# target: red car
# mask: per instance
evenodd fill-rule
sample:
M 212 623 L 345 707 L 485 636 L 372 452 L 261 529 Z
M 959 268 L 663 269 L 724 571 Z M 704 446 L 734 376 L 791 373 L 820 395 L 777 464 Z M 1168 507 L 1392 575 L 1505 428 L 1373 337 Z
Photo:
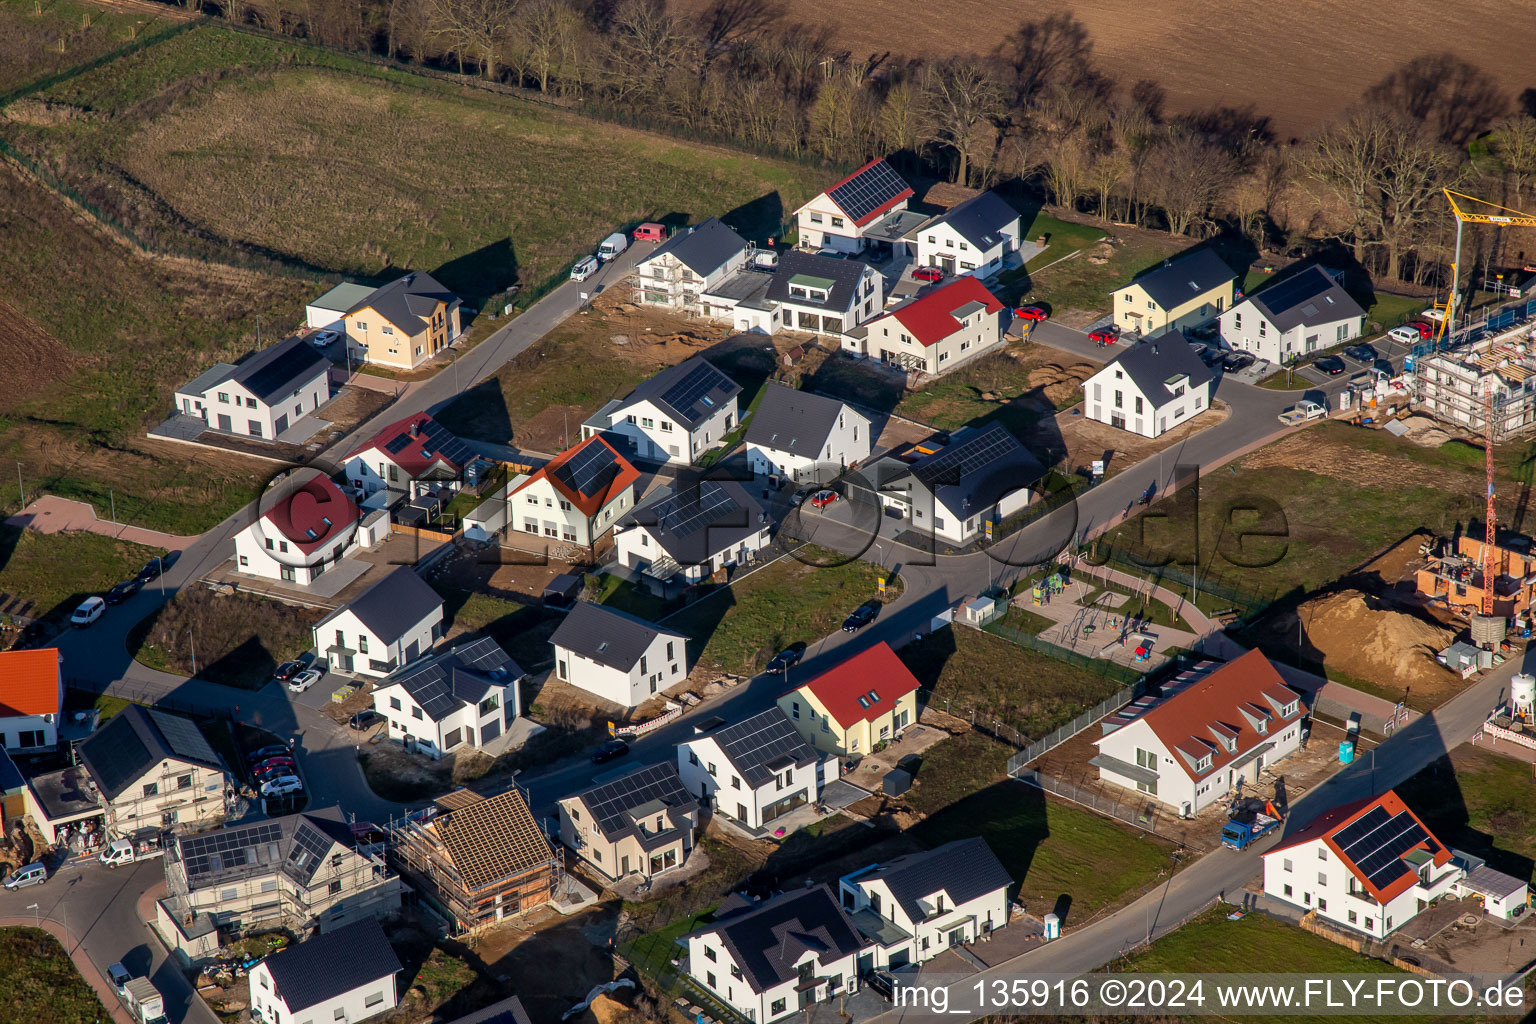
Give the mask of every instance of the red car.
M 1412 321 L 1406 325 L 1409 329 L 1418 331 L 1421 339 L 1428 339 L 1434 335 L 1434 327 L 1425 321 Z
M 1048 313 L 1043 309 L 1039 307 L 1029 306 L 1015 308 L 1013 312 L 1014 318 L 1019 319 L 1040 322 L 1048 319 Z
M 837 492 L 824 489 L 816 493 L 811 499 L 810 503 L 813 508 L 821 509 L 831 504 L 837 500 L 838 496 Z
M 942 268 L 930 266 L 916 268 L 912 272 L 912 277 L 916 280 L 931 282 L 936 282 L 942 280 L 945 274 Z
M 1104 346 L 1111 346 L 1117 341 L 1120 334 L 1119 328 L 1114 326 L 1108 326 L 1091 332 L 1089 336 L 1092 341 Z

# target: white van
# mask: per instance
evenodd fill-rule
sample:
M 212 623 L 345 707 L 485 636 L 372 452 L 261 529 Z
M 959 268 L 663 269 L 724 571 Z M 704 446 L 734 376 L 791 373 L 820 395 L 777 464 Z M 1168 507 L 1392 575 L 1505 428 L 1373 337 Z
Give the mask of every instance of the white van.
M 163 855 L 164 851 L 157 838 L 142 842 L 136 847 L 134 841 L 127 839 L 120 839 L 110 842 L 97 857 L 100 863 L 110 868 L 131 864 L 144 860 L 155 858 Z
M 587 256 L 576 263 L 572 268 L 570 274 L 570 281 L 585 281 L 597 272 L 599 268 L 599 262 L 593 257 Z
M 598 248 L 597 255 L 601 261 L 606 262 L 615 258 L 628 248 L 628 240 L 625 234 L 616 232 L 607 237 Z
M 92 596 L 87 598 L 80 604 L 72 615 L 70 621 L 75 628 L 84 628 L 96 622 L 102 615 L 106 607 L 104 599 L 99 596 Z

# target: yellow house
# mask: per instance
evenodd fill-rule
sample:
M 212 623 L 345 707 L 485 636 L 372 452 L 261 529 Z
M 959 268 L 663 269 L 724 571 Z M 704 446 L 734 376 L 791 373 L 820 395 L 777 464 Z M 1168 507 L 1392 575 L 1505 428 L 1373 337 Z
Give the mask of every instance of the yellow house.
M 1198 326 L 1209 322 L 1233 304 L 1237 275 L 1213 249 L 1203 248 L 1181 255 L 1138 277 L 1115 291 L 1113 298 L 1114 322 L 1122 331 L 1152 337 L 1172 330 Z
M 917 720 L 917 680 L 883 640 L 779 697 L 778 704 L 804 738 L 819 751 L 843 756 L 867 754 L 883 741 L 892 741 Z
M 366 362 L 402 369 L 412 369 L 431 358 L 454 341 L 460 333 L 460 300 L 427 273 L 418 270 L 377 289 L 350 308 L 342 318 L 350 348 Z

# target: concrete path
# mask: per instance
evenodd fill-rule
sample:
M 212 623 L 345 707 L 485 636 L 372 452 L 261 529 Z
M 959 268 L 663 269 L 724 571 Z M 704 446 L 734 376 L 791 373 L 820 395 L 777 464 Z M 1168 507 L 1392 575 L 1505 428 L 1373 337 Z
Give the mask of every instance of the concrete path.
M 182 550 L 198 538 L 167 533 L 136 526 L 100 520 L 94 507 L 87 503 L 50 495 L 43 495 L 27 505 L 23 511 L 6 519 L 6 525 L 48 533 L 79 531 L 95 533 L 140 544 L 172 550 Z

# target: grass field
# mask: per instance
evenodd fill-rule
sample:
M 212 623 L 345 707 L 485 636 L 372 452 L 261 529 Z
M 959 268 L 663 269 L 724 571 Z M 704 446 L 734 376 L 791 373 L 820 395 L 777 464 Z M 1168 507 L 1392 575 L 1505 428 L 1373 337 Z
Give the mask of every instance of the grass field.
M 136 574 L 150 558 L 166 553 L 160 549 L 126 542 L 96 534 L 77 532 L 46 534 L 0 524 L 0 591 L 33 602 L 29 617 L 55 620 L 67 617 L 87 594 L 102 592 Z
M 158 27 L 163 20 L 142 12 L 123 12 L 96 5 L 57 0 L 39 4 L 34 0 L 0 0 L 0 97 L 48 76 L 101 56 Z
M 313 647 L 312 625 L 325 615 L 322 611 L 295 607 L 247 594 L 220 595 L 206 589 L 184 589 L 130 632 L 128 642 L 131 655 L 151 667 L 246 689 L 257 689 L 267 683 L 277 665 Z
M 0 928 L 0 976 L 6 979 L 0 990 L 0 1021 L 17 1022 L 47 1021 L 51 1024 L 94 1024 L 111 1018 L 94 992 L 81 976 L 57 939 L 40 929 L 28 927 Z
M 1443 843 L 1486 858 L 1492 867 L 1519 878 L 1532 879 L 1536 874 L 1536 809 L 1529 799 L 1531 772 L 1523 763 L 1465 744 L 1395 788 L 1398 793 Z

